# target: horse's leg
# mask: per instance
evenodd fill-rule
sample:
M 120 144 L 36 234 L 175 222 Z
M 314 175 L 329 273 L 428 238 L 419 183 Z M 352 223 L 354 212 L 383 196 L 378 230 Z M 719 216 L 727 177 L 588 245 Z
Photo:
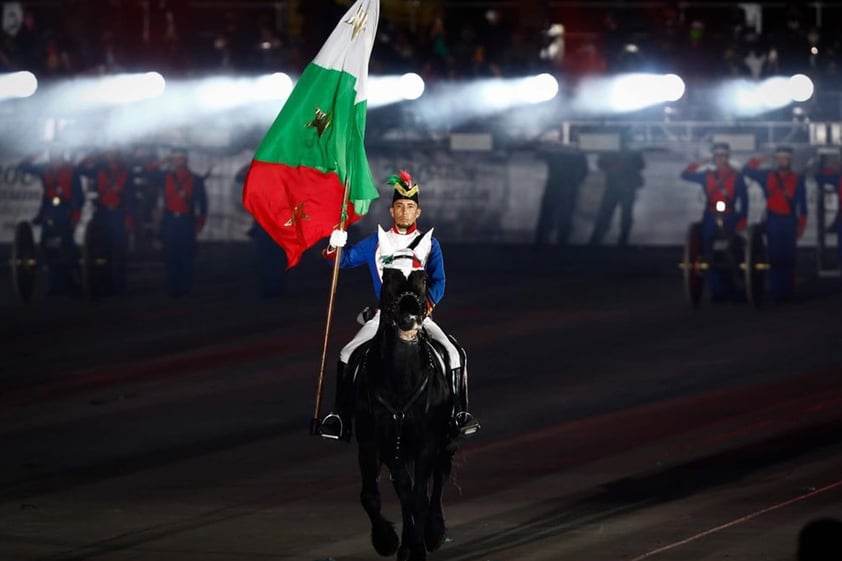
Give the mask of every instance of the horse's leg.
M 429 503 L 428 488 L 436 460 L 436 447 L 428 443 L 415 457 L 414 466 L 414 482 L 411 486 L 411 496 L 409 504 L 412 524 L 405 533 L 405 538 L 400 549 L 408 548 L 409 552 L 408 561 L 425 561 L 427 551 L 424 538 L 427 519 L 429 511 Z
M 425 544 L 428 551 L 435 551 L 443 544 L 446 534 L 446 528 L 443 510 L 442 500 L 444 485 L 449 479 L 451 474 L 454 450 L 450 449 L 441 449 L 436 457 L 432 476 L 433 480 L 430 497 L 430 503 L 424 533 Z
M 358 458 L 362 481 L 362 488 L 360 498 L 363 507 L 370 519 L 372 527 L 372 533 L 371 537 L 373 546 L 377 553 L 383 556 L 391 556 L 398 550 L 398 537 L 395 531 L 393 524 L 382 516 L 381 511 L 382 504 L 378 481 L 380 473 L 381 465 L 378 451 L 375 445 L 368 445 L 360 444 Z
M 413 486 L 412 477 L 405 462 L 396 462 L 391 468 L 391 476 L 393 485 L 401 505 L 402 517 L 402 522 L 401 543 L 399 548 L 397 557 L 398 561 L 407 561 L 411 557 L 415 524 L 413 508 Z

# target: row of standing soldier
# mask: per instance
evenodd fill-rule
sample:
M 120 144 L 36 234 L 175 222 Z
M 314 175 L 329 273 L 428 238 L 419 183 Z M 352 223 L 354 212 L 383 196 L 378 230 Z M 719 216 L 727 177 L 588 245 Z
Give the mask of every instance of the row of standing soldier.
M 775 301 L 789 300 L 794 293 L 797 241 L 803 234 L 807 221 L 806 193 L 804 175 L 795 172 L 792 167 L 793 149 L 789 146 L 779 146 L 774 153 L 774 166 L 764 166 L 766 158 L 752 158 L 740 171 L 730 163 L 730 146 L 726 143 L 715 143 L 711 159 L 691 163 L 681 174 L 681 179 L 702 185 L 706 206 L 701 221 L 703 250 L 709 256 L 717 235 L 717 204 L 723 204 L 723 228 L 730 237 L 747 228 L 748 198 L 745 177 L 752 179 L 761 187 L 765 200 L 763 224 L 770 267 L 770 292 Z M 555 229 L 560 243 L 567 243 L 572 229 L 572 216 L 577 203 L 578 188 L 588 174 L 587 160 L 582 152 L 574 149 L 563 149 L 547 154 L 548 173 L 547 184 L 541 203 L 536 231 L 536 243 L 540 245 L 549 243 L 551 230 Z M 594 228 L 589 243 L 593 245 L 601 243 L 617 206 L 621 210 L 619 246 L 627 244 L 632 222 L 632 211 L 636 190 L 643 185 L 641 173 L 645 165 L 640 153 L 628 150 L 600 155 L 597 165 L 606 175 L 606 189 L 596 216 Z M 710 270 L 707 274 L 713 298 L 719 300 L 732 298 L 736 292 L 728 276 Z M 814 176 L 819 185 L 833 185 L 842 201 L 842 172 L 837 169 L 822 169 Z M 838 239 L 842 239 L 842 219 L 834 222 Z M 842 244 L 837 244 L 838 260 L 842 265 Z
M 769 276 L 771 297 L 777 302 L 792 299 L 795 283 L 797 241 L 803 234 L 807 221 L 806 193 L 804 175 L 794 171 L 792 167 L 793 148 L 788 146 L 779 146 L 774 153 L 774 166 L 764 167 L 764 158 L 753 158 L 739 171 L 730 164 L 730 146 L 726 143 L 715 143 L 712 152 L 712 159 L 690 164 L 681 174 L 681 178 L 701 185 L 705 196 L 705 207 L 702 219 L 702 247 L 705 254 L 710 254 L 718 234 L 717 214 L 725 214 L 721 224 L 725 234 L 730 237 L 746 228 L 748 213 L 748 194 L 744 177 L 752 178 L 761 188 L 766 201 L 763 223 L 767 246 L 767 256 L 770 267 Z M 708 270 L 707 277 L 714 300 L 723 300 L 734 297 L 734 288 L 726 275 Z
M 49 229 L 58 235 L 65 255 L 77 255 L 73 234 L 81 218 L 86 198 L 82 185 L 84 177 L 95 202 L 92 220 L 97 221 L 103 233 L 111 262 L 113 292 L 121 293 L 125 290 L 130 235 L 134 237 L 137 247 L 144 249 L 156 247 L 155 237 L 159 236 L 170 293 L 176 297 L 186 295 L 192 287 L 192 268 L 197 236 L 207 221 L 207 199 L 203 178 L 189 170 L 187 150 L 174 149 L 166 162 L 159 162 L 147 147 L 141 146 L 135 150 L 131 162 L 124 158 L 118 150 L 111 148 L 84 158 L 74 165 L 56 150 L 52 151 L 45 163 L 36 163 L 33 156 L 18 164 L 20 170 L 40 178 L 43 189 L 40 208 L 32 223 Z M 73 281 L 67 269 L 51 268 L 47 271 L 48 291 L 54 293 L 67 292 L 73 289 Z M 42 249 L 48 237 L 42 234 Z M 155 231 L 159 216 L 159 230 Z

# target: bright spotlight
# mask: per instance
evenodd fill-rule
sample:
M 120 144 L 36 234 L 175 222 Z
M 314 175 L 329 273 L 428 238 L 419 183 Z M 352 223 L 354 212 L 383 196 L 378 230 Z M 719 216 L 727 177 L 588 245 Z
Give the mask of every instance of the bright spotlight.
M 129 74 L 119 75 L 102 79 L 96 87 L 87 92 L 87 99 L 91 101 L 114 104 L 130 103 L 149 99 L 153 99 L 162 95 L 166 87 L 165 81 L 161 74 L 153 72 L 138 74 Z
M 287 74 L 280 72 L 258 78 L 255 84 L 253 98 L 255 101 L 268 100 L 286 100 L 292 92 L 293 86 L 293 81 Z
M 813 96 L 814 90 L 814 85 L 811 79 L 807 76 L 803 74 L 795 74 L 789 80 L 789 91 L 792 101 L 799 102 L 804 102 L 808 100 Z
M 685 83 L 677 74 L 667 74 L 659 78 L 660 79 L 664 101 L 671 102 L 675 102 L 682 98 L 685 92 Z
M 417 73 L 408 73 L 400 76 L 399 88 L 404 100 L 417 100 L 424 92 L 425 88 L 425 84 L 422 78 Z
M 540 103 L 551 100 L 558 94 L 559 88 L 557 80 L 551 75 L 546 72 L 536 76 L 524 79 L 518 87 L 519 93 L 521 98 L 528 103 Z
M 23 71 L 5 74 L 0 74 L 0 100 L 11 98 L 24 98 L 32 96 L 38 88 L 38 81 L 32 72 Z
M 789 80 L 782 77 L 772 77 L 762 82 L 759 87 L 758 93 L 761 104 L 769 108 L 775 108 L 782 107 L 790 103 L 792 99 L 790 93 Z

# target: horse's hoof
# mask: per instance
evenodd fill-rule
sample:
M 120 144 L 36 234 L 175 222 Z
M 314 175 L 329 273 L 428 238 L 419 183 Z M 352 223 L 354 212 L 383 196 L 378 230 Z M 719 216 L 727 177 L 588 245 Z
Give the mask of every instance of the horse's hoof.
M 427 520 L 424 538 L 427 551 L 432 552 L 438 550 L 445 541 L 446 533 L 446 529 L 443 518 L 437 516 L 432 516 Z
M 401 545 L 397 553 L 397 561 L 426 561 L 426 549 L 422 546 L 413 547 Z
M 378 554 L 384 557 L 394 555 L 398 548 L 399 544 L 399 540 L 392 523 L 384 522 L 372 527 L 372 543 L 375 550 Z

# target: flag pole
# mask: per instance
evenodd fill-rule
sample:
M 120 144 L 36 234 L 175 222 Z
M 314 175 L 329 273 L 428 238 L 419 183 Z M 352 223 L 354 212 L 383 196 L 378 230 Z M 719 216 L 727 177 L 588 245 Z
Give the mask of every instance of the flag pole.
M 321 399 L 323 393 L 324 377 L 328 346 L 329 336 L 331 328 L 333 312 L 337 290 L 341 256 L 343 248 L 337 247 L 333 267 L 327 312 L 321 359 L 317 383 L 313 417 L 311 421 L 311 435 L 319 435 Z M 346 178 L 344 188 L 343 201 L 339 225 L 339 230 L 344 230 L 347 217 L 347 207 L 350 189 L 348 178 Z

